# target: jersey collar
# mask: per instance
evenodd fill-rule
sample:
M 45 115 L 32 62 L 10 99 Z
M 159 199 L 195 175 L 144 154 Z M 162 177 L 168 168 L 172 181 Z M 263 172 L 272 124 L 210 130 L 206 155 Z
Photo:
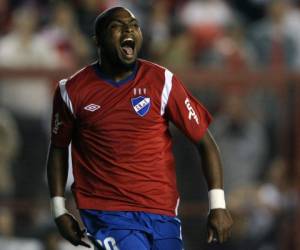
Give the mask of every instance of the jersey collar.
M 108 76 L 102 72 L 98 61 L 92 65 L 98 77 L 102 80 L 114 86 L 115 87 L 120 87 L 125 84 L 135 79 L 136 74 L 138 69 L 138 62 L 135 63 L 133 71 L 129 76 L 122 80 L 118 81 L 116 81 L 112 79 Z

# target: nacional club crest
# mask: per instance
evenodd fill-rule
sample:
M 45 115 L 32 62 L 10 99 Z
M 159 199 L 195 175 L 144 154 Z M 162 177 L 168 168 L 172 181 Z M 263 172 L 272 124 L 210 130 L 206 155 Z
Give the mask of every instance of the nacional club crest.
M 141 96 L 137 96 L 139 97 L 131 98 L 131 103 L 135 111 L 138 115 L 142 117 L 146 115 L 149 112 L 150 108 L 151 100 L 150 102 L 150 97 Z

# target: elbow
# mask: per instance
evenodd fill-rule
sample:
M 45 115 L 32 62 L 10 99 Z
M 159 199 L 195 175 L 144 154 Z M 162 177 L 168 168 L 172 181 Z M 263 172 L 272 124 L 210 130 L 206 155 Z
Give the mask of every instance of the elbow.
M 207 131 L 198 143 L 196 143 L 196 146 L 200 153 L 214 152 L 219 153 L 219 150 L 217 145 L 210 131 L 208 129 Z

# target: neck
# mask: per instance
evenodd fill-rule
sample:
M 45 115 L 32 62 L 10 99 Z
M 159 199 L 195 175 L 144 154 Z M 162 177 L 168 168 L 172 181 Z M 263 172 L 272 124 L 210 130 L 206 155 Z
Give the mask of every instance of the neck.
M 113 65 L 106 60 L 99 60 L 99 64 L 101 69 L 101 72 L 106 75 L 113 80 L 117 82 L 122 80 L 126 78 L 134 71 L 134 67 L 129 68 L 121 67 L 117 65 Z

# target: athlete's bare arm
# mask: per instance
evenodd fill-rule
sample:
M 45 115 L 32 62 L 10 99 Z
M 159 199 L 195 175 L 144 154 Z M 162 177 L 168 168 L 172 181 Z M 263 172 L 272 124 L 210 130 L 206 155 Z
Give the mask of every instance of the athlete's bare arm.
M 50 193 L 51 198 L 57 196 L 64 197 L 66 182 L 68 174 L 68 147 L 57 147 L 51 144 L 50 145 L 49 152 L 47 162 L 47 176 Z M 76 246 L 81 245 L 89 248 L 90 246 L 85 242 L 81 239 L 84 237 L 84 230 L 81 230 L 78 221 L 69 213 L 65 213 L 54 220 L 62 236 Z
M 209 130 L 208 130 L 202 139 L 197 145 L 197 147 L 201 155 L 202 163 L 202 167 L 207 184 L 209 190 L 214 189 L 223 189 L 223 170 L 219 152 L 218 147 Z M 230 237 L 230 233 L 233 222 L 230 214 L 227 209 L 211 209 L 208 218 L 207 226 L 208 232 L 208 243 L 212 242 L 214 237 L 218 238 L 218 242 L 222 243 Z
M 61 147 L 63 148 L 56 147 L 51 144 L 49 150 L 49 152 L 47 162 L 47 176 L 50 194 L 51 197 L 58 196 L 64 196 L 65 192 L 65 187 L 68 174 L 68 147 Z
M 203 170 L 206 181 L 209 189 L 223 189 L 223 171 L 220 156 L 219 151 L 214 139 L 209 130 L 208 130 L 203 137 L 197 146 L 199 151 L 201 155 Z

